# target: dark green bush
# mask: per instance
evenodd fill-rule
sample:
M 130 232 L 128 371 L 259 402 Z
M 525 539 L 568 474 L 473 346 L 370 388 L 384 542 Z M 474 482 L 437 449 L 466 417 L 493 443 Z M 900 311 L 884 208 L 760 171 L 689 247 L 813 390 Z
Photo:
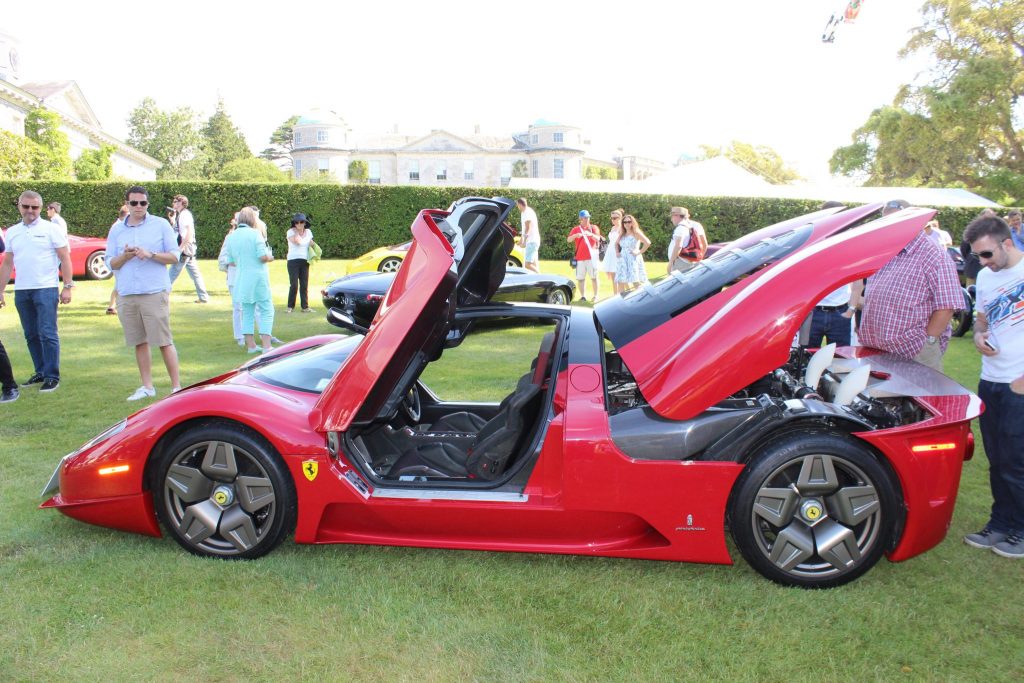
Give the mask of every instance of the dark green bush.
M 610 210 L 621 207 L 634 214 L 653 243 L 653 260 L 663 259 L 670 233 L 669 207 L 683 205 L 705 226 L 711 242 L 732 240 L 752 230 L 817 209 L 820 201 L 804 200 L 519 190 L 492 188 L 312 184 L 297 183 L 263 184 L 198 181 L 155 181 L 144 184 L 150 193 L 151 213 L 162 216 L 176 193 L 187 195 L 196 220 L 200 257 L 215 258 L 232 214 L 244 205 L 256 205 L 268 226 L 275 253 L 281 254 L 292 214 L 300 210 L 310 217 L 315 238 L 328 258 L 352 258 L 377 247 L 407 241 L 412 220 L 423 208 L 445 208 L 454 200 L 465 195 L 523 197 L 537 210 L 542 236 L 541 258 L 568 258 L 571 250 L 565 239 L 582 208 L 590 211 L 596 224 L 606 232 Z M 73 235 L 105 236 L 123 201 L 127 182 L 0 181 L 0 225 L 8 226 L 20 220 L 15 204 L 20 192 L 29 188 L 41 193 L 45 201 L 60 201 Z M 963 228 L 977 215 L 979 208 L 942 208 L 937 216 L 958 244 Z M 514 210 L 510 220 L 518 230 L 519 213 Z

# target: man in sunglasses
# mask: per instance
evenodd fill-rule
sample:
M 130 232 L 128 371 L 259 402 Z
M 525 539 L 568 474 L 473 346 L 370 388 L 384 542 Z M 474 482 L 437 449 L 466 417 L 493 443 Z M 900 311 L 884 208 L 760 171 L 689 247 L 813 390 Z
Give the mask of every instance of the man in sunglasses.
M 17 268 L 17 279 L 15 285 L 15 302 L 34 368 L 34 373 L 22 386 L 40 384 L 40 391 L 46 393 L 54 391 L 59 387 L 60 374 L 59 370 L 60 348 L 57 324 L 57 303 L 67 304 L 71 302 L 73 286 L 71 261 L 66 233 L 59 226 L 39 217 L 43 205 L 41 195 L 33 191 L 24 191 L 19 198 L 18 206 L 23 221 L 9 228 L 6 238 L 6 254 L 0 269 L 0 307 L 5 305 L 4 290 L 8 284 L 13 270 Z M 58 289 L 61 276 L 64 282 L 63 289 Z
M 156 393 L 152 378 L 151 345 L 158 346 L 171 381 L 172 393 L 180 389 L 178 358 L 171 334 L 169 322 L 169 293 L 171 286 L 167 266 L 178 262 L 180 254 L 175 233 L 166 219 L 148 213 L 149 197 L 145 187 L 133 186 L 127 190 L 125 197 L 130 215 L 113 225 L 108 233 L 106 255 L 107 264 L 115 274 L 118 295 L 117 314 L 123 328 L 126 345 L 133 348 L 143 385 L 126 399 L 132 401 L 155 397 Z
M 982 357 L 978 395 L 986 407 L 979 420 L 985 451 L 990 465 L 989 474 L 993 500 L 989 521 L 981 531 L 965 536 L 964 542 L 973 547 L 988 549 L 1001 556 L 1014 559 L 1024 558 L 1024 253 L 1015 245 L 1008 224 L 996 216 L 976 218 L 966 229 L 964 235 L 984 268 L 978 273 L 976 293 L 978 305 L 973 340 Z

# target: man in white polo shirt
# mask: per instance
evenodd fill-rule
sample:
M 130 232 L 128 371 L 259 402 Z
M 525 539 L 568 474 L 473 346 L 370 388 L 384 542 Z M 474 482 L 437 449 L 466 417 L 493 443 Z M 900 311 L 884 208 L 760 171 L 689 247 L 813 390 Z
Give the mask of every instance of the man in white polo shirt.
M 52 392 L 58 388 L 60 376 L 59 368 L 60 348 L 57 325 L 57 303 L 67 304 L 71 302 L 72 268 L 66 233 L 58 226 L 40 217 L 42 197 L 34 191 L 24 191 L 19 198 L 18 207 L 23 220 L 9 229 L 6 236 L 6 254 L 0 269 L 0 306 L 5 304 L 4 291 L 16 267 L 15 302 L 34 368 L 34 373 L 22 386 L 41 384 L 40 392 Z M 63 290 L 59 289 L 59 277 L 62 273 L 64 282 Z

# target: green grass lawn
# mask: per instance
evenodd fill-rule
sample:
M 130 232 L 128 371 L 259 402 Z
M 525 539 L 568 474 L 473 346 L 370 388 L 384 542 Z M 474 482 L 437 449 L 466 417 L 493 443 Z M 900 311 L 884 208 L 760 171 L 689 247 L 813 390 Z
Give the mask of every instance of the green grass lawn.
M 132 353 L 124 344 L 116 317 L 103 315 L 111 284 L 83 282 L 74 290 L 75 303 L 61 309 L 62 385 L 49 396 L 28 388 L 18 402 L 0 408 L 0 681 L 202 680 L 427 680 L 716 680 L 781 681 L 940 680 L 1007 681 L 1024 679 L 1024 613 L 1020 605 L 1024 564 L 965 547 L 960 536 L 982 526 L 990 503 L 984 453 L 966 464 L 957 509 L 947 540 L 927 554 L 899 565 L 884 561 L 852 585 L 828 591 L 785 589 L 768 582 L 743 564 L 727 567 L 630 560 L 359 546 L 298 546 L 287 542 L 265 558 L 250 562 L 207 561 L 187 554 L 168 538 L 154 539 L 88 526 L 51 511 L 37 511 L 38 495 L 60 457 L 135 409 L 123 399 L 140 384 Z M 186 384 L 244 363 L 248 357 L 231 339 L 230 308 L 223 276 L 212 261 L 202 264 L 213 303 L 197 306 L 187 273 L 179 279 L 172 298 L 172 323 Z M 318 287 L 345 264 L 332 260 L 315 265 L 311 278 L 313 315 L 284 314 L 287 279 L 283 262 L 272 265 L 278 315 L 274 333 L 286 341 L 332 329 L 324 322 Z M 0 332 L 21 381 L 32 372 L 12 298 L 0 315 Z M 974 388 L 980 361 L 969 340 L 954 340 L 945 361 L 948 374 Z M 154 369 L 159 396 L 168 393 L 169 382 L 157 359 Z M 570 274 L 567 262 L 544 262 L 544 270 Z

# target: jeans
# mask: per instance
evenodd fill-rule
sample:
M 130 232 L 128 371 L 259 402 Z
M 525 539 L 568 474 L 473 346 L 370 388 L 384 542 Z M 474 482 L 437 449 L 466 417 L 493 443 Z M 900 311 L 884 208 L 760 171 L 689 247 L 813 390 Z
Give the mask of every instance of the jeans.
M 182 270 L 186 269 L 195 286 L 197 297 L 200 301 L 207 301 L 209 297 L 200 271 L 195 257 L 182 254 L 177 262 L 171 265 L 169 272 L 169 277 L 172 287 Z
M 308 292 L 309 262 L 305 259 L 289 259 L 287 262 L 287 267 L 290 283 L 287 304 L 288 309 L 294 309 L 296 301 L 296 292 L 298 291 L 302 309 L 308 309 Z
M 17 383 L 14 378 L 11 364 L 6 350 L 1 340 L 0 343 L 0 388 L 5 391 L 17 388 Z
M 844 305 L 833 311 L 824 311 L 816 307 L 812 315 L 811 328 L 807 346 L 820 348 L 823 338 L 827 338 L 829 343 L 835 343 L 839 346 L 849 346 L 851 338 L 851 319 L 843 315 L 849 308 Z
M 34 372 L 46 379 L 60 380 L 59 368 L 60 348 L 57 326 L 57 310 L 59 298 L 59 290 L 55 287 L 15 291 L 15 302 L 34 367 Z
M 980 418 L 980 427 L 983 441 L 990 468 L 990 485 L 993 497 L 989 526 L 994 530 L 1005 533 L 1024 531 L 1024 395 L 1014 393 L 1008 384 L 980 380 L 978 394 L 985 404 L 985 409 Z

